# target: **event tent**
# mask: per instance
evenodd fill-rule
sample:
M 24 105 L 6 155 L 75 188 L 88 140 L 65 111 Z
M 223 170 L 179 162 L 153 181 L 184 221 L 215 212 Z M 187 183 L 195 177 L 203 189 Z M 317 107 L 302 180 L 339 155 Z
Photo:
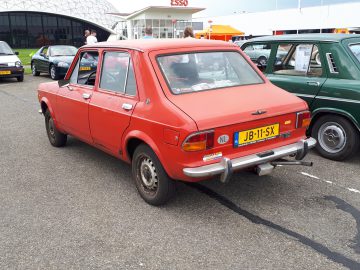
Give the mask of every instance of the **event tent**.
M 196 33 L 196 38 L 201 38 L 202 35 L 205 39 L 223 40 L 226 41 L 230 40 L 232 36 L 244 35 L 245 33 L 238 30 L 234 28 L 229 25 L 211 25 L 210 27 Z

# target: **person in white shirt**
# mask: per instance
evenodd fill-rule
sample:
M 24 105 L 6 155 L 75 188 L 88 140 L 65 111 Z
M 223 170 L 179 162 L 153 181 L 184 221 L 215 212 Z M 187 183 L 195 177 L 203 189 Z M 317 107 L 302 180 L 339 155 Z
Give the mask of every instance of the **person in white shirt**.
M 90 31 L 89 30 L 85 30 L 84 35 L 84 43 L 86 46 L 87 42 L 87 37 L 90 36 Z
M 86 41 L 87 45 L 92 45 L 98 42 L 97 38 L 96 37 L 96 32 L 95 30 L 91 30 L 91 35 L 87 37 Z

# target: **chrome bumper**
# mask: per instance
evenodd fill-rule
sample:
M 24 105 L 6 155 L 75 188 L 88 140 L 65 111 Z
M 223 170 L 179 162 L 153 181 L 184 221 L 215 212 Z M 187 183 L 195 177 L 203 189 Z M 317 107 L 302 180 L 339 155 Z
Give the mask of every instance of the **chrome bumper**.
M 316 140 L 313 138 L 309 138 L 292 144 L 270 150 L 263 153 L 255 154 L 238 158 L 233 159 L 231 160 L 225 157 L 218 163 L 192 168 L 183 168 L 184 175 L 195 178 L 207 177 L 215 175 L 221 174 L 221 181 L 226 182 L 230 178 L 233 171 L 250 167 L 252 167 L 269 162 L 277 160 L 290 155 L 296 155 L 295 158 L 296 160 L 300 160 L 304 158 L 308 152 L 308 150 L 316 145 Z

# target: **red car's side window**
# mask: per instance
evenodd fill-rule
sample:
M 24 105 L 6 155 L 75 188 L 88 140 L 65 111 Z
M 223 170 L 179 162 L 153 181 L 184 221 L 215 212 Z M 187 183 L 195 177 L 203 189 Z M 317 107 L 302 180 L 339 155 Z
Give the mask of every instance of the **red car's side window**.
M 70 83 L 75 84 L 91 86 L 94 86 L 95 84 L 98 60 L 98 52 L 92 51 L 88 51 L 90 52 L 82 52 L 80 55 L 79 59 L 76 64 L 70 77 Z
M 79 68 L 79 60 L 78 60 L 74 68 L 70 77 L 70 83 L 73 84 L 77 84 L 77 80 Z
M 100 78 L 100 88 L 106 90 L 112 91 L 133 96 L 136 95 L 136 86 L 134 72 L 132 62 L 130 56 L 127 52 L 105 52 L 103 59 L 102 70 Z

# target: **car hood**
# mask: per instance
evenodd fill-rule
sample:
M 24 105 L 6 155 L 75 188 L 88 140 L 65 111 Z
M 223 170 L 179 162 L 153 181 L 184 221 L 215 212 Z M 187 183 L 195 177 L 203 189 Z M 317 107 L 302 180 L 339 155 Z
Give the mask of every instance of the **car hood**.
M 0 55 L 0 63 L 16 63 L 14 62 L 20 61 L 17 55 Z
M 195 121 L 199 130 L 203 130 L 262 119 L 304 110 L 308 108 L 305 102 L 296 96 L 269 83 L 236 87 L 212 90 L 179 95 L 172 95 L 168 97 L 173 103 Z M 252 115 L 259 110 L 263 110 L 267 113 L 260 115 Z
M 70 64 L 71 64 L 75 56 L 51 56 L 49 60 L 51 60 L 49 61 L 55 63 L 64 62 Z

